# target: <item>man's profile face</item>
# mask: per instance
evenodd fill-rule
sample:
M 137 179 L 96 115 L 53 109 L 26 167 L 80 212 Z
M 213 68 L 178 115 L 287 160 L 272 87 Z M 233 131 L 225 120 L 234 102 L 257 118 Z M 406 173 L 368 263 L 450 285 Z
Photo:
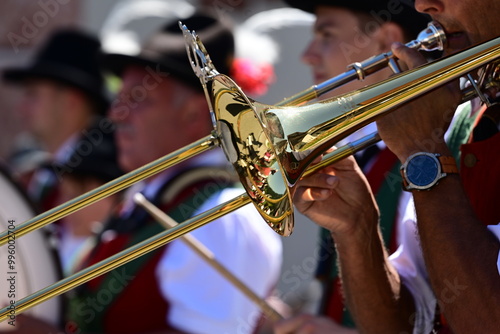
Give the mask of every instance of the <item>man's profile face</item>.
M 302 58 L 305 63 L 311 67 L 314 83 L 317 84 L 329 79 L 346 71 L 347 66 L 355 62 L 360 62 L 381 52 L 380 45 L 374 35 L 379 29 L 374 18 L 372 24 L 364 24 L 367 22 L 361 22 L 360 18 L 350 10 L 338 7 L 328 6 L 318 6 L 316 9 L 316 21 L 314 26 L 313 37 L 310 43 L 304 52 Z M 348 92 L 367 84 L 365 83 L 354 82 L 335 90 L 335 95 Z
M 23 85 L 24 93 L 19 108 L 23 118 L 23 122 L 29 131 L 38 139 L 44 142 L 59 129 L 58 128 L 65 125 L 61 120 L 64 112 L 68 112 L 64 107 L 64 95 L 66 91 L 65 87 L 59 85 L 52 81 L 43 79 L 30 79 Z
M 111 109 L 110 116 L 117 126 L 116 135 L 119 163 L 124 170 L 128 171 L 138 168 L 175 150 L 186 145 L 183 138 L 181 125 L 178 116 L 181 112 L 183 101 L 186 97 L 178 93 L 175 80 L 165 77 L 155 85 L 144 85 L 148 81 L 147 76 L 151 74 L 142 66 L 128 66 L 122 76 L 122 88 Z
M 443 26 L 448 38 L 448 46 L 445 50 L 445 54 L 452 54 L 471 46 L 488 40 L 497 37 L 500 32 L 500 21 L 497 14 L 500 13 L 500 1 L 496 0 L 447 0 L 433 1 L 415 0 L 415 7 L 418 11 L 431 15 L 432 19 L 438 22 Z

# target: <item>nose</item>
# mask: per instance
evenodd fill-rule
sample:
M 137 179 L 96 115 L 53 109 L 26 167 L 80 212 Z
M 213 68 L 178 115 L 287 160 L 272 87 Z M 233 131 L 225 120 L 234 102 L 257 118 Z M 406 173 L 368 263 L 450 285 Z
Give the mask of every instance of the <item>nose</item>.
M 440 0 L 416 0 L 415 3 L 415 7 L 417 11 L 431 15 L 441 13 L 444 11 L 444 3 Z
M 18 101 L 16 108 L 22 116 L 23 115 L 28 115 L 31 108 L 30 109 L 30 104 L 27 98 L 25 96 Z
M 319 55 L 317 51 L 317 47 L 315 41 L 311 41 L 306 48 L 302 54 L 301 59 L 304 64 L 311 66 L 313 66 L 319 63 Z

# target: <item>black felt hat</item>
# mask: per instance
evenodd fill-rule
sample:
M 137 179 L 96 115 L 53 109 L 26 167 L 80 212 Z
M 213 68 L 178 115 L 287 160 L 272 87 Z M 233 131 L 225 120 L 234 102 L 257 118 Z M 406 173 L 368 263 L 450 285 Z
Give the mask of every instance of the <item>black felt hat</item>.
M 107 111 L 109 104 L 109 98 L 105 86 L 103 75 L 101 74 L 99 60 L 101 49 L 101 45 L 98 39 L 91 35 L 81 31 L 73 29 L 63 29 L 55 32 L 43 46 L 37 54 L 31 64 L 26 67 L 8 68 L 3 72 L 3 77 L 7 82 L 18 83 L 22 83 L 26 80 L 36 78 L 50 79 L 82 90 L 96 104 L 98 113 L 103 114 Z
M 195 75 L 189 62 L 184 37 L 176 19 L 152 35 L 142 47 L 140 53 L 136 55 L 110 54 L 104 56 L 102 61 L 103 67 L 120 76 L 126 66 L 137 65 L 149 67 L 153 70 L 160 70 L 169 74 L 196 89 L 201 89 L 200 81 Z M 197 33 L 206 48 L 215 67 L 221 73 L 229 75 L 234 52 L 234 39 L 229 23 L 208 15 L 198 13 L 181 21 L 188 29 Z
M 51 164 L 53 169 L 60 177 L 68 176 L 79 177 L 92 177 L 100 180 L 104 182 L 110 181 L 124 174 L 118 163 L 117 154 L 117 148 L 113 129 L 110 125 L 109 119 L 99 118 L 88 128 L 82 132 L 76 144 L 73 152 L 66 161 Z
M 366 13 L 373 16 L 375 20 L 382 22 L 394 22 L 400 25 L 411 38 L 416 38 L 419 32 L 426 28 L 427 24 L 430 20 L 429 16 L 417 12 L 414 8 L 413 1 L 405 0 L 284 0 L 291 6 L 312 13 L 314 13 L 317 6 L 322 5 L 346 8 L 354 11 Z

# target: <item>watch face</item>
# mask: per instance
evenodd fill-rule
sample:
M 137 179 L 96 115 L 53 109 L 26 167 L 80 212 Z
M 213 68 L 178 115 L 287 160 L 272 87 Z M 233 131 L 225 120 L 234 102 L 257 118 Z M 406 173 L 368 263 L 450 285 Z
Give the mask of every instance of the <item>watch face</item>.
M 437 179 L 439 171 L 439 164 L 437 160 L 434 156 L 426 155 L 417 155 L 410 159 L 406 167 L 406 176 L 408 180 L 412 184 L 417 187 L 421 187 L 425 188 L 432 185 Z

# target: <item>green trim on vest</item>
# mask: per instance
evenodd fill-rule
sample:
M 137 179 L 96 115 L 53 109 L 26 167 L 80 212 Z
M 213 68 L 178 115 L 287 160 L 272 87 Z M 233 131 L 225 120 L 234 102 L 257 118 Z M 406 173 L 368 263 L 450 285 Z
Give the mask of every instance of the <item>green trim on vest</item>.
M 386 247 L 389 248 L 392 240 L 391 241 L 398 209 L 398 201 L 402 191 L 402 178 L 400 172 L 401 163 L 397 162 L 386 175 L 382 184 L 376 195 L 376 201 L 379 206 L 380 212 L 381 213 L 380 220 L 381 233 Z
M 454 157 L 458 167 L 460 168 L 460 146 L 464 144 L 469 140 L 471 132 L 478 114 L 475 115 L 475 117 L 470 117 L 471 111 L 471 103 L 468 103 L 462 110 L 462 111 L 455 116 L 455 122 L 450 130 L 449 136 L 447 142 L 447 144 L 452 153 Z

